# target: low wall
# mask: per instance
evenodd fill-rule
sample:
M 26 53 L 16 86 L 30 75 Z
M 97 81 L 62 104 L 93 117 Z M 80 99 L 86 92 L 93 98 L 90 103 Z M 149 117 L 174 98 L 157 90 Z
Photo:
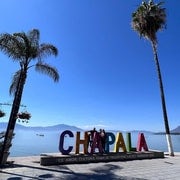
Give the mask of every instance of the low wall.
M 87 163 L 105 162 L 118 161 L 137 160 L 144 159 L 163 158 L 164 158 L 164 152 L 154 151 L 145 151 L 141 152 L 121 152 L 117 153 L 99 154 L 79 154 L 61 155 L 56 156 L 50 155 L 45 155 L 41 156 L 40 160 L 40 164 L 43 166 L 58 165 L 70 164 Z

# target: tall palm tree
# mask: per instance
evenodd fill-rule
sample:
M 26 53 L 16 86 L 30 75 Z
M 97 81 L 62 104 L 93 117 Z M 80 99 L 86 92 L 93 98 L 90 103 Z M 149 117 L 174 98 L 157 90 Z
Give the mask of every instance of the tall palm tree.
M 168 147 L 169 155 L 174 156 L 174 154 L 172 144 L 169 127 L 167 112 L 166 107 L 164 91 L 161 73 L 160 66 L 158 58 L 157 49 L 157 38 L 156 33 L 160 30 L 166 27 L 166 15 L 165 8 L 162 7 L 163 2 L 158 3 L 154 3 L 153 0 L 149 0 L 149 2 L 147 2 L 143 1 L 140 5 L 135 12 L 132 13 L 132 28 L 136 31 L 137 31 L 140 36 L 145 38 L 149 40 L 151 43 L 153 51 L 155 64 L 159 83 L 161 99 L 163 113 L 166 135 Z
M 27 33 L 23 33 L 25 32 L 11 34 L 7 33 L 0 34 L 0 50 L 15 61 L 19 63 L 20 69 L 14 74 L 11 85 L 9 90 L 10 94 L 14 95 L 14 98 L 12 107 L 7 128 L 4 140 L 3 147 L 1 148 L 0 161 L 0 166 L 6 163 L 9 153 L 9 149 L 11 145 L 11 141 L 13 136 L 13 132 L 15 127 L 17 116 L 19 109 L 23 92 L 23 90 L 26 80 L 29 68 L 35 67 L 36 71 L 47 75 L 52 78 L 54 82 L 58 82 L 59 76 L 57 69 L 46 63 L 45 63 L 43 59 L 51 55 L 58 56 L 58 49 L 54 46 L 52 44 L 44 43 L 39 44 L 40 38 L 40 33 L 38 29 L 33 29 Z

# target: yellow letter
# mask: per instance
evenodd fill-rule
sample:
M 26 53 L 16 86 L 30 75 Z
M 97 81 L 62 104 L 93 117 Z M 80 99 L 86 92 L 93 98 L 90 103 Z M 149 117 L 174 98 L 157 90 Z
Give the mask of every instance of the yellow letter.
M 122 134 L 123 133 L 118 132 L 120 133 L 117 133 L 116 138 L 114 149 L 114 152 L 119 152 L 119 148 L 122 148 L 123 150 L 123 152 L 127 152 L 126 148 Z

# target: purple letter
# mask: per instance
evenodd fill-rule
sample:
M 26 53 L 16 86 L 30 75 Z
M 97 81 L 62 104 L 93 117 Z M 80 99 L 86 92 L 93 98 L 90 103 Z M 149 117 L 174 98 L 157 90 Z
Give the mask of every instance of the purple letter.
M 63 146 L 64 146 L 64 138 L 66 134 L 70 136 L 68 137 L 74 137 L 73 133 L 69 130 L 67 130 L 63 132 L 62 133 L 60 136 L 59 146 L 59 150 L 63 155 L 67 155 L 72 151 L 73 147 L 74 146 L 69 146 L 69 147 L 66 151 Z

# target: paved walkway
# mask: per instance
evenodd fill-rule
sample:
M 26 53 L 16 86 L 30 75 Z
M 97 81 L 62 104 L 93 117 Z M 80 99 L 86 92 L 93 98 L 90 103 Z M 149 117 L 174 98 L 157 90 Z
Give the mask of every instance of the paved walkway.
M 166 157 L 161 159 L 141 160 L 126 161 L 116 162 L 100 163 L 78 164 L 67 165 L 51 166 L 40 166 L 40 156 L 22 157 L 13 157 L 9 158 L 9 161 L 15 161 L 11 167 L 0 169 L 0 180 L 62 180 L 95 180 L 93 179 L 102 180 L 109 180 L 113 179 L 128 180 L 180 180 L 180 151 L 179 153 L 175 153 L 175 157 L 164 156 Z

